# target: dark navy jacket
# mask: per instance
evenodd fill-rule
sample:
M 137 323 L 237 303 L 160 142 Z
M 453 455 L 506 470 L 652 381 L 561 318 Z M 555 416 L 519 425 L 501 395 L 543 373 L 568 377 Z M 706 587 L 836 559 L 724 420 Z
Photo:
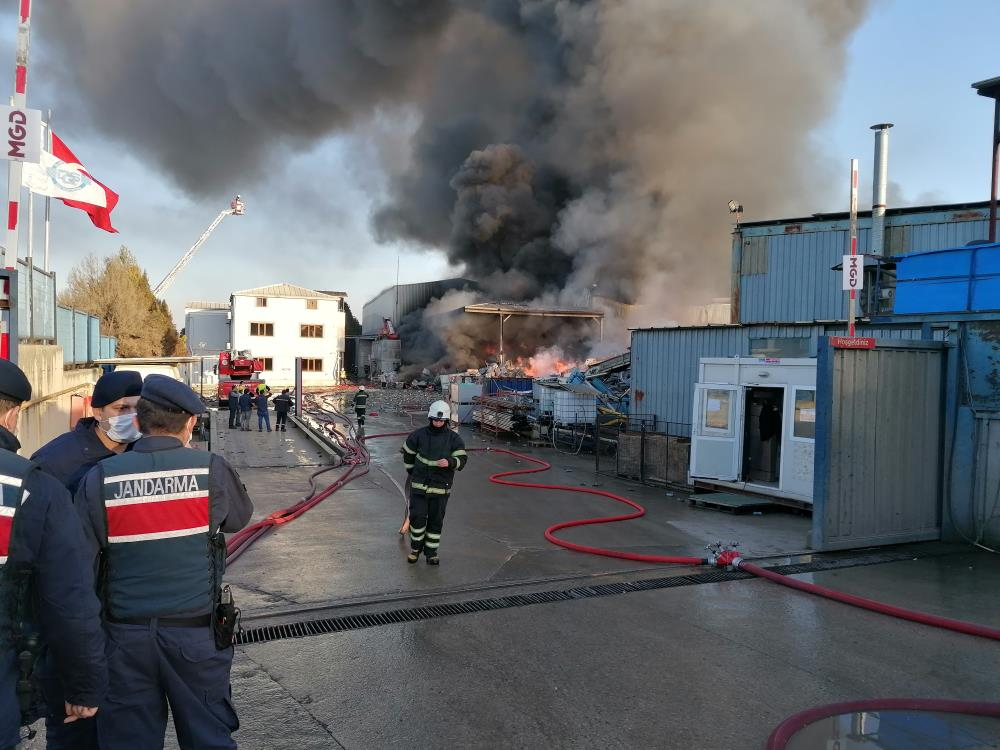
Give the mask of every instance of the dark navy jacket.
M 253 397 L 249 391 L 248 391 L 241 394 L 239 400 L 240 411 L 250 411 L 251 409 Z
M 268 402 L 270 395 L 266 393 L 259 393 L 253 397 L 258 413 L 261 414 L 268 412 Z
M 132 452 L 111 458 L 94 468 L 81 483 L 75 503 L 82 518 L 90 561 L 96 564 L 102 549 L 108 557 L 107 604 L 113 615 L 120 618 L 193 615 L 211 612 L 213 597 L 209 596 L 212 576 L 210 537 L 218 531 L 235 532 L 244 527 L 252 515 L 253 505 L 236 472 L 221 456 L 183 447 L 178 439 L 166 436 L 146 436 L 137 441 Z M 221 581 L 221 568 L 214 572 Z
M 57 437 L 40 448 L 31 456 L 31 460 L 37 464 L 47 473 L 54 477 L 68 489 L 74 495 L 80 482 L 93 466 L 105 459 L 118 454 L 106 447 L 101 441 L 97 433 L 98 423 L 96 419 L 89 417 L 78 420 L 74 429 Z M 126 451 L 131 449 L 131 445 L 127 445 Z
M 411 476 L 410 489 L 430 494 L 448 495 L 453 483 L 455 471 L 463 469 L 469 459 L 462 438 L 446 426 L 438 427 L 428 425 L 412 432 L 406 439 L 402 448 L 405 468 Z M 436 461 L 447 458 L 448 463 L 447 467 L 438 467 Z
M 96 594 L 84 536 L 68 492 L 55 479 L 15 454 L 20 444 L 11 433 L 0 427 L 0 473 L 10 477 L 23 476 L 23 493 L 18 497 L 4 493 L 4 505 L 10 507 L 9 500 L 19 501 L 10 524 L 0 524 L 0 558 L 7 557 L 1 565 L 5 580 L 14 570 L 23 566 L 31 569 L 30 608 L 34 615 L 25 626 L 40 633 L 66 701 L 76 705 L 99 706 L 107 687 L 107 670 L 104 656 L 105 640 L 100 624 L 100 604 Z M 0 584 L 0 747 L 15 744 L 19 719 L 15 691 L 18 671 L 10 640 L 12 635 L 7 584 Z
M 291 409 L 293 402 L 292 397 L 288 394 L 279 394 L 273 398 L 274 407 L 276 412 L 280 414 L 283 413 L 287 414 Z

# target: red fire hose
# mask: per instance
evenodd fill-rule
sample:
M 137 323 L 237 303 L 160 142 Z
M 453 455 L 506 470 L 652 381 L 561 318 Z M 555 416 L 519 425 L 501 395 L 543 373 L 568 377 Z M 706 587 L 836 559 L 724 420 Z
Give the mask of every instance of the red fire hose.
M 555 536 L 556 532 L 565 528 L 630 520 L 642 517 L 646 512 L 645 508 L 638 503 L 616 494 L 600 490 L 562 485 L 511 481 L 505 477 L 543 472 L 551 469 L 551 464 L 543 460 L 505 449 L 486 448 L 471 450 L 485 452 L 502 453 L 536 465 L 534 468 L 514 470 L 492 474 L 489 479 L 492 483 L 516 487 L 573 492 L 604 497 L 623 503 L 634 509 L 635 512 L 616 516 L 591 518 L 558 523 L 545 530 L 545 538 L 552 543 L 574 551 L 628 560 L 653 563 L 672 564 L 703 565 L 709 562 L 708 558 L 636 554 L 578 544 L 563 540 Z
M 532 468 L 496 473 L 489 478 L 491 482 L 510 486 L 567 491 L 596 495 L 622 502 L 634 508 L 637 512 L 616 516 L 575 520 L 554 525 L 545 530 L 545 536 L 550 542 L 575 551 L 623 559 L 656 563 L 711 564 L 721 567 L 732 566 L 783 585 L 854 606 L 919 623 L 979 637 L 1000 640 L 1000 629 L 907 609 L 848 594 L 779 574 L 745 561 L 733 550 L 728 550 L 714 559 L 635 554 L 576 544 L 557 538 L 554 533 L 561 529 L 592 524 L 630 520 L 643 516 L 646 511 L 639 503 L 609 492 L 586 488 L 512 481 L 505 477 L 536 473 L 548 470 L 552 466 L 545 461 L 509 450 L 488 448 L 475 450 L 503 453 L 537 465 Z

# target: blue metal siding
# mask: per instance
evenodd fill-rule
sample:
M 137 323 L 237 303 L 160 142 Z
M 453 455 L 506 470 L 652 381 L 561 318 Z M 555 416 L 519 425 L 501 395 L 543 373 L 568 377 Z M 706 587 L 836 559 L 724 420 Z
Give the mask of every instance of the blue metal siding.
M 57 344 L 63 347 L 64 364 L 70 364 L 75 363 L 74 352 L 74 338 L 73 333 L 74 313 L 72 309 L 60 306 L 56 310 L 56 336 Z
M 633 330 L 631 342 L 632 370 L 632 409 L 635 414 L 655 416 L 657 421 L 656 430 L 679 436 L 690 436 L 694 391 L 700 358 L 750 356 L 750 340 L 758 338 L 811 338 L 810 353 L 815 357 L 819 336 L 848 334 L 838 326 L 808 325 L 802 326 L 755 325 L 742 327 L 676 328 Z M 916 326 L 858 328 L 861 335 L 892 340 L 916 340 L 922 338 L 922 329 Z
M 74 356 L 72 361 L 75 363 L 84 363 L 88 361 L 88 325 L 89 317 L 84 313 L 73 311 L 73 348 Z
M 740 322 L 744 324 L 765 323 L 782 323 L 845 320 L 847 316 L 846 295 L 841 291 L 840 273 L 831 270 L 849 250 L 848 239 L 849 222 L 845 219 L 796 222 L 780 222 L 772 225 L 746 226 L 742 229 L 741 246 L 737 249 L 736 266 L 746 273 L 765 267 L 766 273 L 743 275 L 738 279 Z M 960 211 L 936 210 L 886 217 L 886 254 L 895 254 L 958 247 L 989 236 L 985 210 Z M 858 223 L 859 253 L 869 252 L 871 217 L 862 217 Z M 767 257 L 761 262 L 754 254 L 762 243 Z

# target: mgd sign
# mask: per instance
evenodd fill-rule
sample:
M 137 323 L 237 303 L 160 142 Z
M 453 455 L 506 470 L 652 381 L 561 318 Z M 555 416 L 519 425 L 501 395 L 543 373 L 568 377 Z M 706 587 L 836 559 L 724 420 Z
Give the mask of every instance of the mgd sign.
M 863 262 L 863 255 L 843 255 L 843 264 L 842 289 L 845 291 L 855 291 L 862 290 L 864 285 Z
M 0 156 L 3 160 L 31 163 L 39 163 L 41 156 L 41 111 L 9 106 L 0 106 L 0 121 L 3 127 L 2 149 Z

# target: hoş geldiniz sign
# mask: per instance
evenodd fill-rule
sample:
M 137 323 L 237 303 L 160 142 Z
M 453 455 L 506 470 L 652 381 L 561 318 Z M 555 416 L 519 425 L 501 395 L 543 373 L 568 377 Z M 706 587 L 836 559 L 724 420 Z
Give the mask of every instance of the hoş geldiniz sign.
M 4 131 L 1 156 L 3 160 L 31 163 L 39 163 L 41 156 L 42 137 L 41 130 L 41 111 L 37 110 L 7 106 L 0 106 L 0 120 Z
M 855 291 L 862 290 L 864 286 L 863 261 L 863 256 L 859 255 L 843 255 L 843 265 L 842 288 L 845 291 Z
M 859 338 L 841 337 L 830 337 L 829 341 L 832 348 L 847 349 L 876 349 L 876 339 L 872 338 Z

